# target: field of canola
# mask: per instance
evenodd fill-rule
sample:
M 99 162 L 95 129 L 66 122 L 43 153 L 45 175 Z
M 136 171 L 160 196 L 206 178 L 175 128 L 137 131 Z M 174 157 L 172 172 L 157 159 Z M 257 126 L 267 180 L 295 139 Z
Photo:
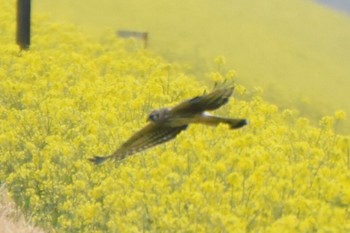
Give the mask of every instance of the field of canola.
M 196 78 L 185 74 L 180 65 L 171 64 L 149 51 L 143 51 L 135 41 L 121 41 L 116 39 L 113 32 L 102 36 L 100 40 L 90 39 L 73 26 L 51 23 L 47 18 L 34 18 L 33 43 L 30 52 L 20 52 L 14 43 L 15 25 L 13 3 L 0 0 L 0 33 L 0 182 L 5 183 L 12 197 L 27 216 L 31 217 L 34 223 L 56 232 L 350 232 L 350 137 L 337 134 L 337 130 L 346 116 L 343 111 L 338 111 L 332 116 L 323 117 L 318 127 L 312 127 L 308 119 L 299 117 L 296 110 L 281 110 L 262 99 L 260 90 L 249 90 L 238 84 L 234 98 L 218 114 L 247 118 L 251 124 L 240 130 L 231 131 L 225 126 L 210 128 L 197 125 L 180 134 L 176 140 L 139 154 L 126 160 L 121 164 L 107 163 L 97 167 L 86 160 L 95 155 L 109 154 L 129 136 L 145 124 L 145 118 L 152 109 L 164 106 L 172 106 L 185 99 L 198 95 L 211 88 L 199 83 Z M 214 70 L 211 74 L 213 80 L 234 79 L 234 70 L 224 74 Z M 216 61 L 219 67 L 224 65 L 224 59 L 219 57 Z
M 42 0 L 34 5 L 34 12 L 50 12 L 55 20 L 73 22 L 87 29 L 89 33 L 99 35 L 105 28 L 138 30 L 149 32 L 149 47 L 170 61 L 187 65 L 186 74 L 190 73 L 202 80 L 208 80 L 206 72 L 216 68 L 213 58 L 219 55 L 225 56 L 228 67 L 233 68 L 238 72 L 238 82 L 249 88 L 257 86 L 264 88 L 263 98 L 283 108 L 298 108 L 301 116 L 308 117 L 314 125 L 325 115 L 331 115 L 340 108 L 350 114 L 349 95 L 350 78 L 350 17 L 313 1 L 307 0 L 270 0 L 266 1 L 256 0 L 243 1 L 237 0 L 187 0 L 173 1 L 155 0 L 146 2 L 142 0 L 74 0 Z M 350 122 L 347 118 L 339 132 L 350 134 Z

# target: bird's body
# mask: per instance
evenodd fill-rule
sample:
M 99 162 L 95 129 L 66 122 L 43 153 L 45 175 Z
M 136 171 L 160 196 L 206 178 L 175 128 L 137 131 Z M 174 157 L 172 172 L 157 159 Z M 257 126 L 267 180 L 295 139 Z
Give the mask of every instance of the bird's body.
M 240 128 L 247 124 L 246 119 L 225 118 L 217 116 L 213 116 L 206 112 L 216 109 L 227 103 L 234 90 L 234 86 L 231 85 L 226 87 L 220 88 L 206 95 L 198 96 L 191 99 L 187 100 L 172 108 L 163 108 L 152 111 L 149 115 L 148 118 L 149 123 L 143 128 L 132 136 L 111 155 L 103 157 L 97 156 L 89 160 L 98 164 L 103 162 L 108 159 L 122 160 L 128 156 L 173 139 L 182 131 L 186 129 L 189 124 L 198 123 L 212 126 L 216 126 L 221 123 L 228 124 L 231 129 L 235 129 Z

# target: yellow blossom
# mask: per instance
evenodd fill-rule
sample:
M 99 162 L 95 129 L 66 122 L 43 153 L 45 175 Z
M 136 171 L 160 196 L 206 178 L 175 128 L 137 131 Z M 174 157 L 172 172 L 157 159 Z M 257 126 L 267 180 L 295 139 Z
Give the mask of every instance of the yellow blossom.
M 334 115 L 336 120 L 342 120 L 346 119 L 346 113 L 344 111 L 340 110 L 338 111 L 336 111 Z

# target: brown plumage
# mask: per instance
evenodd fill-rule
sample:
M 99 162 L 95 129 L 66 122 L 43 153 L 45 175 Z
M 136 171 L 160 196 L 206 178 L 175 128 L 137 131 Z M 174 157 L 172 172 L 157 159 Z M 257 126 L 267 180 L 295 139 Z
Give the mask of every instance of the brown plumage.
M 226 118 L 210 115 L 205 111 L 209 111 L 217 109 L 227 103 L 234 90 L 234 85 L 229 85 L 220 88 L 216 88 L 213 92 L 187 100 L 172 108 L 164 108 L 152 111 L 148 117 L 149 123 L 143 128 L 132 136 L 112 154 L 104 157 L 96 156 L 89 160 L 97 164 L 99 164 L 108 159 L 113 159 L 118 161 L 136 153 L 168 141 L 174 139 L 179 133 L 187 128 L 190 123 L 199 123 L 212 126 L 216 126 L 221 123 L 228 124 L 231 129 L 241 128 L 248 123 L 245 119 Z

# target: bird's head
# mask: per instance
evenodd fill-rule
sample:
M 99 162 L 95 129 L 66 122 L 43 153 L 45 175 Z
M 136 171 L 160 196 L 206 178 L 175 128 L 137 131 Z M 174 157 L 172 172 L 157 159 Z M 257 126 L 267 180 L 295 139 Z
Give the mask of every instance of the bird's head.
M 166 114 L 170 111 L 169 110 L 168 108 L 163 108 L 161 109 L 153 110 L 149 115 L 147 119 L 147 121 L 157 122 L 161 122 L 167 119 L 168 118 L 168 114 Z

